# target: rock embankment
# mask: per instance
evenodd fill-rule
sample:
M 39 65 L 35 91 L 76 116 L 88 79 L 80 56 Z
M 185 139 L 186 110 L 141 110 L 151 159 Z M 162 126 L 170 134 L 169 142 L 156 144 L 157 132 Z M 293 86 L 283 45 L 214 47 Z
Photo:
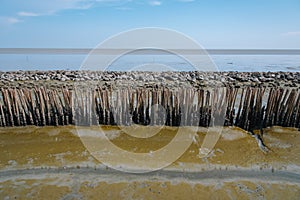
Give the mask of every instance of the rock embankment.
M 128 72 L 113 72 L 107 71 L 103 72 L 99 71 L 65 71 L 59 70 L 57 71 L 22 71 L 0 72 L 0 87 L 25 87 L 30 88 L 41 84 L 45 84 L 51 87 L 72 86 L 76 83 L 89 82 L 102 85 L 135 86 L 144 86 L 163 85 L 168 87 L 177 86 L 210 87 L 208 86 L 225 86 L 242 87 L 246 86 L 273 87 L 300 87 L 300 72 L 220 72 L 199 72 L 195 71 L 187 72 L 142 72 L 138 71 Z

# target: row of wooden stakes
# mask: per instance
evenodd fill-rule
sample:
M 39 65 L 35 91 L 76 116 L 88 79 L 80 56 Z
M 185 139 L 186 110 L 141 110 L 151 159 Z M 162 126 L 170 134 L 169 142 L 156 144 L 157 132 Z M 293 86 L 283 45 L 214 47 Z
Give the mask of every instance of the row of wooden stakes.
M 237 88 L 227 87 L 203 89 L 189 88 L 140 88 L 136 89 L 128 88 L 120 88 L 115 90 L 107 88 L 69 88 L 49 89 L 42 86 L 33 89 L 23 88 L 22 89 L 12 88 L 1 89 L 0 100 L 0 126 L 4 127 L 11 126 L 21 126 L 32 125 L 41 126 L 52 125 L 56 126 L 61 125 L 77 125 L 81 126 L 100 125 L 120 125 L 129 126 L 133 124 L 150 125 L 185 126 L 201 126 L 205 127 L 218 125 L 223 126 L 237 126 L 249 131 L 275 125 L 300 128 L 300 94 L 299 89 L 279 88 L 270 88 L 272 89 L 247 87 L 245 88 Z

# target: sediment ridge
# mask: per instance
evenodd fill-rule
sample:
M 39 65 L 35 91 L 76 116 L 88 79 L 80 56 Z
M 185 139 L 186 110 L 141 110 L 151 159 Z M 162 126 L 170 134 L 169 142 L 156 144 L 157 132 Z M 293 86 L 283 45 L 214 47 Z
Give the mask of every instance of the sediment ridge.
M 251 86 L 254 87 L 300 87 L 300 72 L 238 72 L 234 71 L 226 72 L 199 72 L 197 71 L 181 72 L 168 71 L 164 72 L 154 72 L 132 71 L 128 72 L 108 71 L 71 71 L 57 70 L 55 71 L 22 71 L 0 72 L 0 87 L 21 87 L 32 88 L 43 84 L 53 88 L 63 86 L 71 87 L 83 81 L 93 84 L 111 86 L 118 84 L 118 87 L 123 86 L 140 86 L 140 87 L 160 85 L 172 87 L 173 86 L 184 86 L 203 87 L 220 86 L 243 87 Z

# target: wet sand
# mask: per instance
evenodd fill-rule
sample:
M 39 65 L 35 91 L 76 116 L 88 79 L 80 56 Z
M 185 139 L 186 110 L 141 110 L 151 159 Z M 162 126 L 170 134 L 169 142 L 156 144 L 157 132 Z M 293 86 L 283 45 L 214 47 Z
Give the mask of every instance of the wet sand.
M 225 127 L 219 140 L 211 153 L 205 158 L 199 157 L 199 148 L 205 136 L 205 129 L 201 128 L 198 132 L 193 143 L 181 157 L 169 166 L 154 172 L 142 174 L 133 174 L 116 171 L 107 167 L 93 157 L 87 150 L 78 136 L 78 130 L 83 130 L 88 138 L 93 138 L 99 127 L 77 127 L 72 126 L 56 127 L 32 127 L 0 128 L 0 149 L 2 153 L 0 157 L 0 198 L 20 199 L 29 198 L 76 199 L 80 198 L 87 199 L 116 199 L 120 198 L 129 199 L 151 199 L 155 198 L 168 199 L 213 199 L 254 199 L 280 199 L 284 198 L 297 199 L 300 195 L 300 132 L 292 128 L 273 127 L 265 129 L 264 140 L 271 151 L 266 154 L 260 150 L 255 139 L 239 128 L 233 127 Z M 177 132 L 175 127 L 166 127 L 154 136 L 146 139 L 132 137 L 124 133 L 117 127 L 106 126 L 102 128 L 113 143 L 122 149 L 138 153 L 153 151 L 163 147 L 170 142 Z

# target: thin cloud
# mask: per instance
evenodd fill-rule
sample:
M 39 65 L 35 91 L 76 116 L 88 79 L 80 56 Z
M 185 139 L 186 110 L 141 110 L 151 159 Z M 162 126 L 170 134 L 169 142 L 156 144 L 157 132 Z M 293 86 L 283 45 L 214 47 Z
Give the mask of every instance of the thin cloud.
M 65 10 L 86 10 L 98 5 L 115 6 L 121 7 L 121 5 L 122 5 L 131 1 L 132 0 L 45 0 L 41 1 L 31 0 L 27 0 L 26 5 L 25 3 L 23 7 L 22 5 L 22 9 L 18 14 L 17 12 L 18 16 L 25 17 L 32 17 L 46 15 L 53 15 Z M 17 0 L 11 0 L 13 6 L 13 2 Z M 31 12 L 26 12 L 29 11 Z
M 148 3 L 152 6 L 160 6 L 162 3 L 163 2 L 157 1 L 151 1 Z
M 24 20 L 25 18 L 30 17 L 35 17 L 49 15 L 55 15 L 60 12 L 67 10 L 85 10 L 89 9 L 94 6 L 100 4 L 116 5 L 121 2 L 125 2 L 125 1 L 119 0 L 45 0 L 41 1 L 31 0 L 26 0 L 26 4 L 22 4 L 21 10 L 19 12 L 9 14 L 12 16 L 8 17 L 0 17 L 0 23 L 3 24 L 15 24 L 20 22 Z M 14 5 L 18 5 L 18 1 L 16 0 L 11 0 L 8 4 L 12 7 L 14 7 Z M 128 2 L 131 0 L 127 0 L 126 2 Z
M 61 12 L 68 10 L 86 10 L 99 5 L 115 7 L 120 10 L 128 10 L 131 8 L 127 8 L 126 4 L 134 0 L 45 0 L 41 1 L 31 0 L 26 0 L 26 4 L 22 4 L 20 12 L 10 14 L 10 17 L 1 17 L 1 24 L 15 24 L 24 20 L 28 17 L 35 17 L 49 15 L 55 15 Z M 10 0 L 9 5 L 14 8 L 14 5 L 18 5 L 18 0 Z M 152 1 L 156 6 L 161 3 L 158 1 Z
M 4 24 L 8 25 L 15 24 L 23 21 L 19 19 L 14 17 L 0 17 L 0 24 Z
M 7 20 L 7 21 L 9 24 L 13 24 L 21 22 L 23 20 L 21 20 L 17 18 L 12 17 L 8 17 Z
M 19 15 L 17 16 L 28 17 L 34 17 L 39 16 L 41 15 L 33 12 L 26 12 L 22 11 L 17 13 Z
M 300 36 L 300 31 L 294 31 L 290 32 L 287 32 L 282 35 L 286 36 Z

